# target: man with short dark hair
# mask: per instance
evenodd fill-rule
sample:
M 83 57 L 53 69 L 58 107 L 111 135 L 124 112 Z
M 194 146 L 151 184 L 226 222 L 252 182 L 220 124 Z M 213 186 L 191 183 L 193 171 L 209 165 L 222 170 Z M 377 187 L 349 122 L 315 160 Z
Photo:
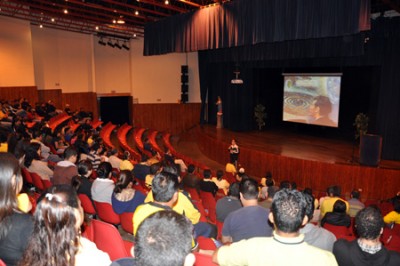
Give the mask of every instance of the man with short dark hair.
M 132 266 L 139 265 L 156 266 L 160 265 L 167 266 L 190 266 L 194 264 L 195 258 L 191 252 L 192 230 L 192 225 L 187 218 L 171 210 L 159 211 L 151 215 L 144 220 L 139 227 L 135 237 L 134 254 L 135 258 L 128 258 L 120 259 L 112 263 L 111 266 L 123 266 L 127 265 Z
M 270 236 L 272 235 L 272 227 L 269 225 L 268 220 L 269 210 L 266 209 L 258 205 L 258 183 L 253 179 L 249 178 L 242 181 L 239 186 L 240 197 L 243 207 L 231 213 L 226 217 L 222 231 L 222 243 L 237 242 L 244 239 L 248 239 L 253 237 Z
M 349 202 L 348 200 L 349 206 L 349 213 L 350 217 L 355 217 L 357 213 L 365 207 L 364 202 L 363 204 L 360 200 L 360 191 L 355 189 L 351 192 Z
M 328 197 L 324 199 L 322 203 L 320 203 L 320 211 L 321 209 L 320 216 L 321 220 L 327 212 L 331 212 L 333 211 L 333 207 L 336 201 L 340 199 L 341 200 L 345 202 L 346 206 L 346 213 L 348 213 L 349 209 L 349 203 L 340 197 L 341 195 L 341 189 L 339 186 L 335 185 L 328 188 L 327 193 L 328 191 Z
M 228 191 L 228 195 L 225 197 L 218 200 L 216 204 L 216 210 L 217 220 L 221 222 L 224 222 L 225 218 L 231 213 L 243 207 L 242 206 L 242 205 L 239 198 L 240 198 L 239 189 L 239 184 L 240 183 L 236 182 L 232 184 L 231 184 Z
M 380 237 L 383 232 L 384 222 L 380 212 L 376 207 L 367 207 L 357 213 L 355 220 L 355 226 L 357 234 L 359 238 L 350 242 L 344 239 L 338 240 L 334 245 L 333 252 L 337 260 L 339 265 L 347 266 L 368 265 L 377 265 L 394 266 L 400 265 L 400 254 L 396 252 L 387 250 L 380 241 Z
M 298 232 L 300 227 L 307 223 L 308 219 L 305 214 L 306 202 L 301 192 L 293 190 L 284 189 L 279 191 L 275 194 L 269 218 L 274 225 L 275 229 L 272 237 L 258 237 L 234 243 L 229 246 L 224 246 L 218 249 L 213 255 L 213 261 L 221 265 L 241 265 L 262 266 L 267 265 L 271 266 L 280 265 L 299 265 L 316 266 L 325 265 L 323 266 L 337 265 L 336 261 L 332 253 L 312 246 L 304 242 L 304 236 Z
M 71 147 L 69 147 L 64 150 L 64 160 L 57 163 L 56 167 L 55 165 L 52 181 L 53 185 L 62 184 L 71 184 L 71 181 L 74 176 L 78 175 L 78 170 L 75 164 L 76 163 L 78 154 L 75 148 Z

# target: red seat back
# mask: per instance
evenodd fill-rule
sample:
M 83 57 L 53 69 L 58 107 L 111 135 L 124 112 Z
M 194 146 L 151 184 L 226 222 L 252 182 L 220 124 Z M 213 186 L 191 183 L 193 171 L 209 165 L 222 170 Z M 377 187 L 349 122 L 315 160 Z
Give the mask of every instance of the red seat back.
M 217 248 L 214 242 L 211 238 L 208 238 L 203 236 L 199 236 L 197 239 L 198 245 L 199 243 L 199 248 L 202 250 L 216 250 Z
M 30 172 L 30 176 L 32 177 L 33 185 L 40 191 L 46 190 L 45 189 L 45 187 L 40 176 L 36 173 Z
M 133 235 L 133 217 L 134 213 L 132 212 L 125 212 L 121 214 L 120 213 L 121 226 L 123 230 Z
M 111 260 L 113 261 L 117 259 L 131 256 L 118 231 L 113 225 L 97 220 L 93 219 L 92 222 L 94 237 L 94 242 L 99 249 L 109 254 Z M 132 243 L 131 247 L 134 245 Z
M 120 217 L 113 211 L 112 206 L 111 204 L 107 203 L 94 201 L 98 216 L 100 219 L 108 223 L 116 225 L 120 224 Z
M 192 200 L 194 200 L 199 201 L 200 199 L 200 198 L 199 194 L 195 188 L 191 188 L 187 187 L 184 189 L 189 193 Z
M 338 226 L 326 223 L 325 223 L 323 227 L 327 230 L 331 232 L 335 235 L 337 239 L 344 238 L 345 238 L 352 235 L 351 229 L 346 227 L 347 226 Z
M 21 171 L 24 181 L 29 184 L 33 185 L 33 180 L 31 176 L 29 171 L 25 168 L 21 168 Z
M 196 252 L 194 252 L 194 253 L 196 260 L 194 264 L 194 266 L 216 266 L 219 264 L 215 264 L 212 260 L 212 256 L 207 254 L 203 254 Z
M 202 200 L 204 208 L 207 210 L 208 210 L 208 217 L 212 223 L 216 223 L 216 202 L 214 197 L 212 193 L 210 192 L 208 192 L 200 191 L 200 196 Z
M 78 194 L 78 196 L 81 202 L 82 207 L 85 213 L 92 215 L 96 215 L 96 211 L 95 207 L 94 207 L 92 202 L 89 197 L 85 194 Z

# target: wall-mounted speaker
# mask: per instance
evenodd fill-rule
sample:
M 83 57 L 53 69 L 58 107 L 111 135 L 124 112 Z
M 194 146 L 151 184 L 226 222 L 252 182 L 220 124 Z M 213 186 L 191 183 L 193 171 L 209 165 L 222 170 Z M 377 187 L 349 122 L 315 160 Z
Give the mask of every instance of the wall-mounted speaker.
M 185 103 L 188 102 L 188 95 L 184 93 L 182 93 L 181 96 L 181 103 Z
M 181 78 L 181 83 L 184 84 L 188 83 L 188 76 L 187 75 L 183 75 L 182 73 Z
M 368 134 L 364 134 L 366 135 L 361 135 L 360 144 L 360 165 L 374 166 L 378 166 L 381 158 L 382 138 L 382 137 L 378 135 Z
M 181 84 L 181 92 L 183 93 L 187 93 L 188 91 L 188 84 Z
M 187 74 L 188 72 L 188 65 L 181 65 L 181 73 L 183 74 Z

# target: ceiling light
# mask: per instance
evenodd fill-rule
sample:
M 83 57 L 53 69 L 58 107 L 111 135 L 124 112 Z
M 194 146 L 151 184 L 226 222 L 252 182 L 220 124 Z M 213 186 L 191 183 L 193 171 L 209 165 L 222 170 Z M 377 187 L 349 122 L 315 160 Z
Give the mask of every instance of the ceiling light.
M 139 15 L 139 11 L 136 10 L 135 13 L 135 15 Z
M 122 47 L 119 43 L 119 41 L 118 41 L 116 42 L 115 43 L 115 47 L 119 48 L 117 49 L 122 49 Z
M 40 23 L 39 28 L 43 28 L 43 25 L 41 24 Z
M 125 40 L 122 46 L 122 48 L 127 49 L 125 50 L 130 50 L 130 47 L 128 46 L 126 41 Z
M 118 24 L 125 24 L 125 21 L 124 20 L 120 18 L 121 19 L 119 19 L 115 22 Z
M 117 22 L 115 19 L 111 22 L 114 24 L 118 23 Z
M 135 34 L 137 33 L 133 34 L 133 36 L 135 39 L 137 35 Z
M 169 5 L 169 1 L 167 0 L 165 0 L 165 5 Z
M 53 18 L 51 18 L 51 22 L 55 22 L 55 19 Z
M 101 37 L 98 42 L 100 45 L 106 46 L 107 44 L 108 43 L 104 42 L 103 38 Z
M 98 31 L 99 29 L 98 25 L 97 27 L 96 25 L 95 30 Z
M 109 46 L 114 48 L 115 46 L 115 45 L 111 40 L 110 38 L 107 43 Z
M 68 11 L 69 10 L 65 9 L 63 10 L 64 14 L 68 14 Z

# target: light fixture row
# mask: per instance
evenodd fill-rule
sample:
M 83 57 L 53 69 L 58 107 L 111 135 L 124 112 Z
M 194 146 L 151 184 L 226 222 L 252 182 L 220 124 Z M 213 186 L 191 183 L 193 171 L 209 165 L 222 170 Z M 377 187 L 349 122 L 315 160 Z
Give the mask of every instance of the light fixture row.
M 130 50 L 130 48 L 127 40 L 120 40 L 109 38 L 108 39 L 107 42 L 104 40 L 108 38 L 103 37 L 100 37 L 99 41 L 98 42 L 100 45 L 105 46 L 107 45 L 113 48 L 115 48 L 122 49 L 122 48 L 126 50 Z

